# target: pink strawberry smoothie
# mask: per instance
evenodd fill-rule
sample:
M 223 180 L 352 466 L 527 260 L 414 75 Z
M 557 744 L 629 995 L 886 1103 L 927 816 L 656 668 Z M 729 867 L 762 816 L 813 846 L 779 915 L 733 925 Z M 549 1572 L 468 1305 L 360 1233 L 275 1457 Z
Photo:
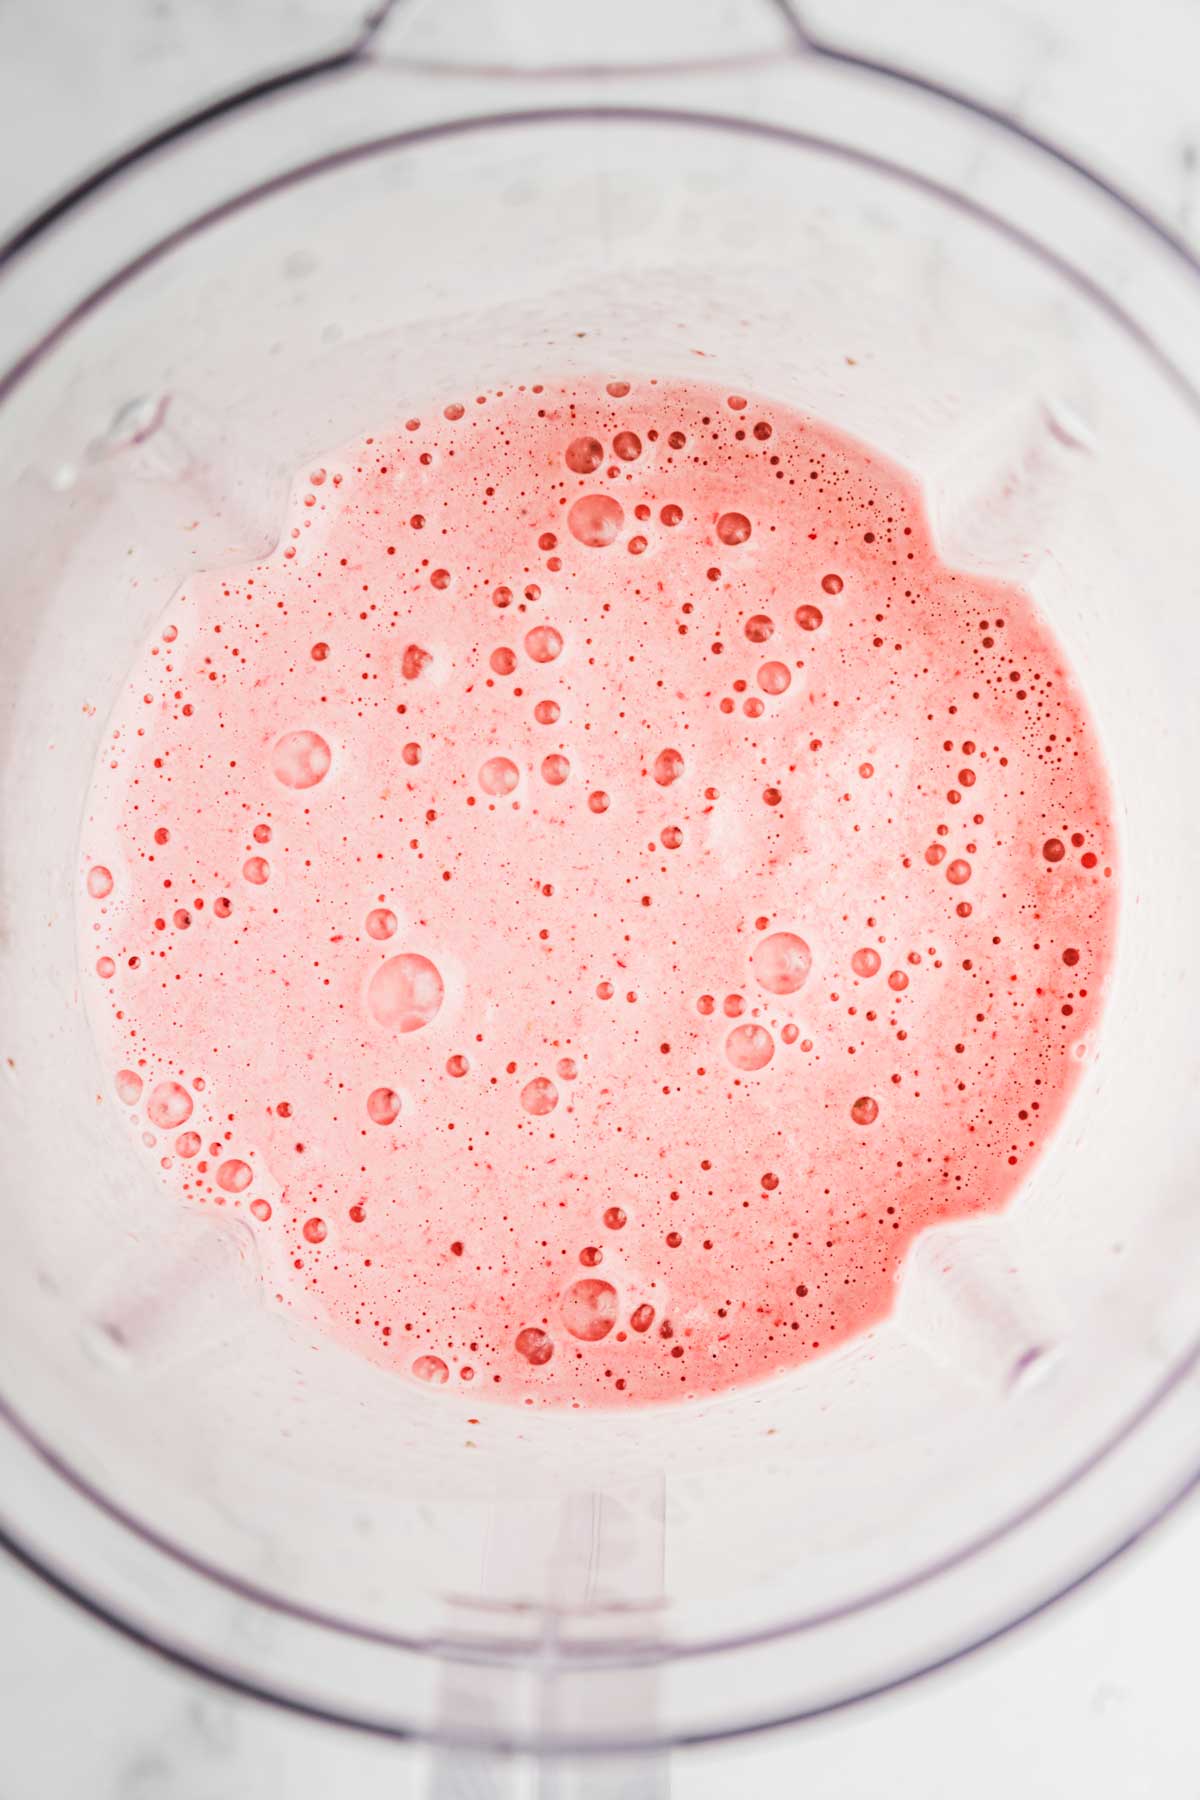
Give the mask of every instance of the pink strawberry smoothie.
M 259 564 L 188 580 L 131 674 L 105 739 L 86 813 L 81 866 L 83 967 L 112 1090 L 176 1205 L 236 1210 L 257 1236 L 269 1301 L 410 1379 L 523 1404 L 616 1406 L 713 1394 L 832 1351 L 888 1314 L 905 1249 L 925 1226 L 1005 1206 L 1058 1123 L 1097 1025 L 1115 929 L 1114 831 L 1108 781 L 1092 723 L 1055 640 L 1023 592 L 940 564 L 915 481 L 869 449 L 783 406 L 694 382 L 573 380 L 463 398 L 331 455 L 297 484 L 277 550 Z

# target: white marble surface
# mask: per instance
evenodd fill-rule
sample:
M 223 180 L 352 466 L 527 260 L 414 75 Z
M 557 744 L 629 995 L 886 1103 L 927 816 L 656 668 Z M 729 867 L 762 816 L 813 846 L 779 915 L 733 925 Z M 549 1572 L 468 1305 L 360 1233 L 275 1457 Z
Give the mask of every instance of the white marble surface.
M 888 1699 L 798 1731 L 676 1756 L 670 1775 L 675 1800 L 763 1794 L 773 1787 L 819 1800 L 1009 1800 L 1056 1800 L 1085 1793 L 1099 1800 L 1200 1800 L 1200 1718 L 1194 1695 L 1193 1597 L 1200 1579 L 1200 1506 L 1192 1505 L 1080 1594 L 991 1650 Z M 429 1792 L 425 1754 L 336 1732 L 221 1693 L 132 1648 L 0 1559 L 0 1800 L 310 1800 L 329 1795 L 400 1800 Z M 808 13 L 828 33 L 963 82 L 1051 131 L 1200 238 L 1195 169 L 1200 130 L 1191 84 L 1200 60 L 1200 6 L 1180 0 L 1002 0 L 809 0 Z M 185 105 L 261 69 L 326 48 L 356 15 L 346 0 L 115 0 L 85 8 L 75 0 L 0 0 L 0 226 L 18 217 L 86 163 Z

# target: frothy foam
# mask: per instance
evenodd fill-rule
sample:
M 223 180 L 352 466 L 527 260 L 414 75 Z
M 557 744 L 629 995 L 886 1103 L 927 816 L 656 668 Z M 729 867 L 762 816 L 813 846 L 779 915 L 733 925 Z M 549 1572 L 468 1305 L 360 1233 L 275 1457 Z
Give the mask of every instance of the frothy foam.
M 270 1294 L 406 1378 L 530 1404 L 616 1404 L 684 1398 L 758 1378 L 838 1346 L 889 1311 L 904 1248 L 924 1225 L 1004 1205 L 1059 1119 L 1096 1023 L 1115 925 L 1114 837 L 1107 781 L 1090 720 L 1055 641 L 1023 592 L 939 564 L 915 483 L 864 447 L 783 407 L 701 384 L 618 380 L 533 386 L 452 403 L 332 456 L 297 488 L 278 552 L 256 566 L 190 579 L 132 674 L 96 770 L 79 865 L 83 963 L 113 1092 L 181 1203 L 238 1208 L 260 1238 Z

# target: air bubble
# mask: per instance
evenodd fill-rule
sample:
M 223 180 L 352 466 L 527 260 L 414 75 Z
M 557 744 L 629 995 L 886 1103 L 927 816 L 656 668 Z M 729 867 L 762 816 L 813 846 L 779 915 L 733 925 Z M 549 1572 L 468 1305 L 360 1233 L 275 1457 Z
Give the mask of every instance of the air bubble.
M 489 660 L 490 666 L 494 673 L 504 676 L 512 675 L 517 665 L 517 659 L 513 649 L 506 647 L 498 647 L 491 652 Z
M 478 778 L 480 786 L 486 794 L 499 797 L 509 794 L 516 788 L 519 778 L 519 773 L 515 764 L 508 758 L 501 756 L 495 756 L 487 760 L 480 768 Z
M 114 884 L 112 875 L 109 869 L 101 865 L 96 865 L 89 870 L 86 880 L 87 891 L 90 897 L 100 899 L 107 897 L 111 892 Z
M 811 966 L 811 952 L 806 942 L 793 932 L 779 932 L 757 941 L 751 953 L 751 966 L 756 979 L 762 987 L 774 994 L 789 994 L 798 991 L 807 979 Z
M 244 863 L 242 872 L 246 881 L 254 885 L 263 885 L 269 880 L 270 869 L 267 860 L 260 856 L 252 856 Z
M 728 512 L 717 518 L 716 533 L 720 542 L 728 546 L 735 546 L 743 543 L 750 537 L 752 528 L 750 521 L 744 514 L 737 512 Z
M 771 661 L 762 665 L 757 674 L 758 684 L 763 691 L 771 695 L 779 695 L 785 692 L 791 684 L 791 674 L 786 664 L 778 661 Z
M 946 878 L 952 885 L 963 885 L 971 878 L 971 864 L 963 859 L 955 859 L 949 863 L 946 869 Z
M 540 1076 L 529 1081 L 522 1090 L 521 1097 L 522 1105 L 527 1112 L 535 1116 L 545 1116 L 554 1110 L 558 1103 L 558 1093 L 554 1084 L 548 1077 Z
M 855 1100 L 851 1108 L 851 1119 L 860 1126 L 870 1126 L 877 1118 L 879 1109 L 876 1101 L 868 1096 L 863 1096 Z
M 570 765 L 566 756 L 558 753 L 553 753 L 543 758 L 540 771 L 543 779 L 550 785 L 561 785 L 567 781 L 570 771 Z
M 252 1178 L 252 1171 L 249 1165 L 241 1159 L 231 1158 L 221 1163 L 217 1170 L 216 1177 L 218 1186 L 224 1191 L 230 1193 L 240 1193 L 250 1185 Z
M 544 664 L 554 660 L 562 653 L 563 641 L 561 634 L 551 625 L 541 624 L 530 629 L 524 640 L 525 650 L 533 661 Z
M 635 460 L 640 456 L 642 449 L 642 443 L 640 437 L 632 431 L 626 430 L 617 433 L 613 440 L 613 452 L 620 460 L 628 462 Z
M 449 1373 L 448 1365 L 441 1357 L 426 1354 L 416 1358 L 411 1367 L 411 1373 L 417 1379 L 428 1384 L 443 1385 L 448 1381 Z
M 563 1321 L 570 1335 L 580 1341 L 595 1342 L 607 1336 L 616 1321 L 617 1311 L 617 1291 L 610 1282 L 589 1276 L 576 1282 L 564 1293 L 561 1305 Z
M 601 494 L 582 496 L 569 509 L 567 521 L 569 530 L 576 540 L 587 547 L 607 547 L 616 540 L 624 521 L 623 508 L 612 496 Z
M 143 1089 L 143 1078 L 133 1070 L 123 1069 L 115 1076 L 115 1089 L 119 1100 L 126 1106 L 134 1106 L 141 1096 Z
M 604 451 L 602 443 L 596 437 L 582 436 L 575 439 L 568 445 L 565 455 L 566 465 L 576 474 L 590 474 L 600 467 L 604 459 Z
M 748 619 L 744 627 L 745 636 L 750 642 L 757 643 L 766 642 L 774 632 L 774 623 L 769 616 L 762 614 L 757 614 Z
M 366 932 L 372 938 L 381 942 L 391 938 L 397 930 L 398 920 L 394 912 L 386 908 L 375 908 L 366 917 Z
M 400 1114 L 401 1108 L 400 1096 L 389 1087 L 379 1087 L 370 1093 L 367 1103 L 368 1115 L 373 1122 L 382 1126 L 392 1125 Z
M 679 779 L 684 770 L 684 761 L 682 756 L 676 749 L 664 749 L 656 757 L 653 766 L 653 778 L 658 785 L 666 787 Z
M 823 614 L 818 608 L 810 604 L 803 604 L 796 608 L 795 617 L 796 623 L 804 630 L 811 632 L 820 628 L 823 622 Z
M 163 1130 L 175 1129 L 189 1119 L 193 1110 L 193 1102 L 187 1090 L 176 1082 L 162 1082 L 153 1089 L 147 1103 L 147 1116 L 156 1127 Z
M 515 1348 L 518 1354 L 533 1366 L 543 1366 L 554 1356 L 554 1343 L 545 1331 L 536 1327 L 526 1327 L 517 1334 L 515 1341 Z
M 774 1056 L 774 1038 L 764 1026 L 749 1023 L 735 1027 L 726 1038 L 725 1053 L 732 1066 L 742 1071 L 755 1071 L 764 1068 Z
M 332 759 L 329 745 L 323 737 L 311 730 L 300 730 L 283 735 L 275 744 L 272 757 L 272 766 L 276 779 L 286 787 L 299 790 L 311 788 L 320 782 L 328 772 Z
M 855 974 L 863 978 L 873 977 L 878 971 L 881 965 L 881 958 L 875 950 L 865 946 L 855 951 L 851 960 L 852 969 Z
M 375 972 L 368 987 L 368 1006 L 377 1022 L 388 1029 L 409 1033 L 428 1026 L 440 1011 L 444 995 L 442 978 L 435 964 L 422 954 L 406 952 L 386 960 Z

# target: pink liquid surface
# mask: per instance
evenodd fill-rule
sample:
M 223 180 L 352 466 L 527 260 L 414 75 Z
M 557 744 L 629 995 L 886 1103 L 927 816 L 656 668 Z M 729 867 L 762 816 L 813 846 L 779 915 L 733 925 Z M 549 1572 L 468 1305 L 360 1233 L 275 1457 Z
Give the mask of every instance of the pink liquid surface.
M 332 456 L 297 485 L 278 550 L 259 565 L 189 580 L 129 680 L 98 762 L 82 843 L 83 961 L 114 1092 L 178 1203 L 240 1210 L 257 1235 L 273 1300 L 405 1376 L 520 1403 L 606 1405 L 681 1399 L 757 1379 L 839 1346 L 890 1311 L 904 1249 L 923 1226 L 1005 1205 L 1061 1116 L 1096 1024 L 1115 931 L 1114 837 L 1108 783 L 1091 722 L 1056 642 L 1022 591 L 940 565 L 915 482 L 861 445 L 782 406 L 693 383 L 594 381 L 467 397 Z

